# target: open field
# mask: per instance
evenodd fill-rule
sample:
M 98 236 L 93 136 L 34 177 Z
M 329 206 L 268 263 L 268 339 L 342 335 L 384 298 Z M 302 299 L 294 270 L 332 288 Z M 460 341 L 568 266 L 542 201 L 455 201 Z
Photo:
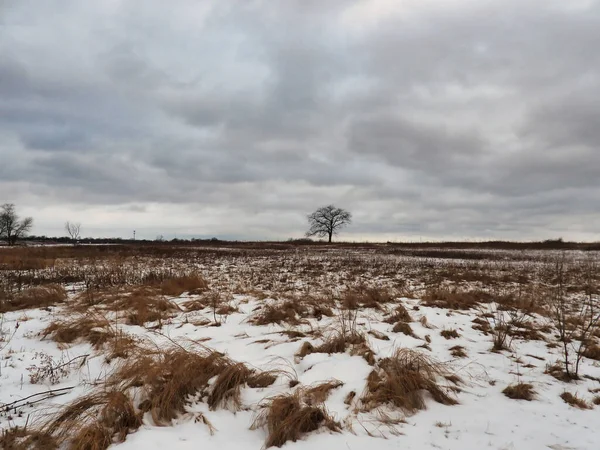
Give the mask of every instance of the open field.
M 407 448 L 412 449 L 595 449 L 598 445 L 600 390 L 600 253 L 591 247 L 557 248 L 507 246 L 214 244 L 201 247 L 168 245 L 64 246 L 0 249 L 0 448 L 136 449 L 249 448 L 275 447 L 317 449 Z

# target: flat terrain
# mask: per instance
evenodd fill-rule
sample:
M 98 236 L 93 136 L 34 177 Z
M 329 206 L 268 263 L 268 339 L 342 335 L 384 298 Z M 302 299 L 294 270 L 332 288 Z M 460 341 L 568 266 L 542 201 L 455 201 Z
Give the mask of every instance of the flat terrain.
M 139 449 L 256 449 L 283 446 L 292 449 L 474 449 L 597 449 L 600 424 L 600 360 L 599 251 L 583 247 L 563 250 L 525 247 L 355 245 L 221 244 L 200 247 L 165 245 L 54 246 L 0 249 L 0 448 Z

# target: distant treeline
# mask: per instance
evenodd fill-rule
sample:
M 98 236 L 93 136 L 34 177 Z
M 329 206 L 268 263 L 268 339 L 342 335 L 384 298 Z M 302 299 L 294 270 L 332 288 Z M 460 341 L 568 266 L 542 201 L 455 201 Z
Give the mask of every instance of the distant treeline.
M 77 241 L 78 244 L 118 244 L 198 246 L 225 246 L 250 248 L 257 247 L 279 248 L 293 246 L 312 246 L 360 248 L 370 247 L 374 248 L 383 247 L 405 249 L 463 249 L 514 250 L 580 250 L 585 251 L 600 250 L 600 242 L 571 242 L 560 239 L 552 239 L 541 241 L 524 242 L 495 240 L 491 241 L 459 241 L 437 242 L 396 242 L 376 243 L 364 242 L 360 243 L 344 242 L 329 243 L 305 238 L 299 239 L 290 239 L 286 241 L 240 241 L 222 240 L 217 238 L 203 239 L 184 239 L 176 238 L 169 240 L 160 240 L 109 238 L 82 238 Z M 59 244 L 74 244 L 73 240 L 67 237 L 30 236 L 22 239 L 22 243 Z

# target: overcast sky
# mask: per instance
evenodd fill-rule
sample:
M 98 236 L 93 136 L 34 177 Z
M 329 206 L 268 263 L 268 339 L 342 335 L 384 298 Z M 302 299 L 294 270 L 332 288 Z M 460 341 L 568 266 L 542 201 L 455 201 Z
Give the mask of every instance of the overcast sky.
M 340 237 L 350 240 L 451 239 L 600 239 L 600 1 L 580 0 L 214 0 L 95 0 L 0 0 L 0 203 L 15 202 L 20 213 L 35 217 L 34 235 L 62 235 L 65 220 L 81 222 L 83 235 L 130 237 L 134 228 L 140 238 L 210 236 L 246 239 L 284 239 L 304 235 L 307 213 L 329 202 L 353 212 L 354 223 Z

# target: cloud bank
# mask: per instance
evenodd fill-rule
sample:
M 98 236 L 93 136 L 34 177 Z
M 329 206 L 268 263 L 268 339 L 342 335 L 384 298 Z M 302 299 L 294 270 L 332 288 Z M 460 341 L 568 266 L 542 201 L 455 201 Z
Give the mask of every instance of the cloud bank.
M 355 223 L 342 235 L 349 240 L 452 239 L 598 239 L 600 235 L 600 51 L 600 2 L 579 0 L 463 0 L 273 1 L 113 0 L 101 2 L 20 0 L 0 4 L 0 201 L 16 203 L 21 212 L 35 217 L 34 234 L 59 235 L 66 220 L 83 222 L 83 235 L 142 236 L 213 236 L 246 239 L 281 239 L 301 236 L 306 228 L 306 213 L 331 202 L 352 211 Z

